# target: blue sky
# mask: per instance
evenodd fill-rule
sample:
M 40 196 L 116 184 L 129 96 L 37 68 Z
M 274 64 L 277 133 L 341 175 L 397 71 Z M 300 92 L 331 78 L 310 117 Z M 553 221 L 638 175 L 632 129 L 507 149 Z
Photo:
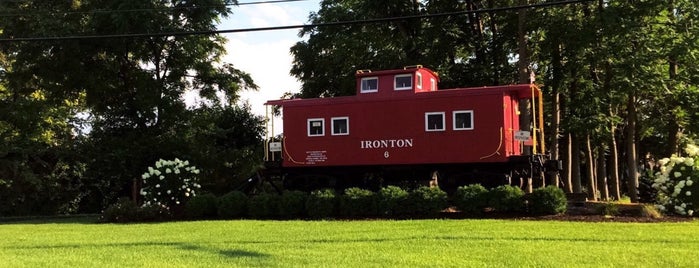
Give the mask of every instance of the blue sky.
M 264 115 L 264 108 L 263 103 L 268 100 L 277 99 L 285 92 L 298 92 L 300 88 L 300 83 L 288 74 L 291 67 L 292 58 L 289 52 L 290 47 L 302 39 L 298 35 L 299 29 L 286 30 L 235 33 L 223 35 L 228 39 L 226 47 L 228 54 L 223 61 L 227 63 L 231 63 L 237 68 L 249 73 L 260 88 L 258 92 L 245 92 L 241 94 L 242 100 L 247 100 L 250 104 L 254 113 Z M 219 30 L 307 24 L 309 13 L 319 10 L 319 0 L 309 0 L 296 2 L 265 4 L 247 5 L 232 7 L 233 14 L 226 19 L 222 20 L 219 26 Z

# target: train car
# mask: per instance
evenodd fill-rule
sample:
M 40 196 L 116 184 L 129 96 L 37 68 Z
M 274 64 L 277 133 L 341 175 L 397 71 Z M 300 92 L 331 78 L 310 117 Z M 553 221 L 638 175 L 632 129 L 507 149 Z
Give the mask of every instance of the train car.
M 356 72 L 357 87 L 355 96 L 305 99 L 289 99 L 269 101 L 265 105 L 281 107 L 284 132 L 280 141 L 271 141 L 266 149 L 268 162 L 275 162 L 287 185 L 300 185 L 312 188 L 327 187 L 371 186 L 366 184 L 384 184 L 400 180 L 417 181 L 440 181 L 443 187 L 450 188 L 470 183 L 494 185 L 506 183 L 520 183 L 519 178 L 536 176 L 544 171 L 544 154 L 541 91 L 536 85 L 528 84 L 489 87 L 438 89 L 439 76 L 433 71 L 420 65 L 401 69 L 376 71 L 362 70 Z M 521 131 L 519 102 L 531 98 L 534 128 Z M 276 156 L 270 151 L 280 152 Z

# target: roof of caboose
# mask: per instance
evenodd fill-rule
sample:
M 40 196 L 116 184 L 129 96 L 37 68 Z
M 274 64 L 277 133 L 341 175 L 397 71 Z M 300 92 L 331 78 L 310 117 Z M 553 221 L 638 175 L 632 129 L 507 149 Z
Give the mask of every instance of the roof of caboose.
M 360 95 L 350 96 L 303 99 L 299 98 L 293 99 L 272 100 L 265 103 L 265 105 L 294 106 L 321 105 L 340 104 L 340 103 L 353 102 L 359 100 L 366 102 L 371 101 L 387 101 L 396 100 L 419 99 L 427 99 L 435 97 L 442 97 L 470 95 L 475 96 L 481 95 L 502 94 L 510 93 L 511 94 L 516 94 L 518 98 L 523 99 L 531 98 L 540 95 L 540 90 L 535 84 L 519 84 L 515 85 L 492 86 L 484 87 L 459 88 L 449 89 L 441 89 L 437 91 L 410 94 L 368 98 Z M 387 73 L 382 74 L 390 74 L 394 70 L 382 71 Z
M 381 70 L 376 71 L 370 70 L 357 70 L 355 76 L 359 78 L 360 77 L 382 76 L 387 75 L 403 74 L 408 73 L 413 73 L 417 69 L 429 72 L 436 78 L 439 80 L 439 76 L 438 73 L 432 70 L 421 65 L 416 65 L 414 66 L 408 66 L 401 69 Z

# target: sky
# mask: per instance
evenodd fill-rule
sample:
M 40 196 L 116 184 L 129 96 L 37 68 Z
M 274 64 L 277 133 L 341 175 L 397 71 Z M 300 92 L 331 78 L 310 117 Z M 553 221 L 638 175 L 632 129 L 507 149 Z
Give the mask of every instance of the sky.
M 223 62 L 232 64 L 237 68 L 250 74 L 255 82 L 259 87 L 258 91 L 243 92 L 240 100 L 249 102 L 253 113 L 265 116 L 265 108 L 263 104 L 268 100 L 280 99 L 285 92 L 300 92 L 300 82 L 288 74 L 292 64 L 292 57 L 290 53 L 290 47 L 303 39 L 298 36 L 299 29 L 286 30 L 247 32 L 228 34 L 223 35 L 228 39 L 226 50 L 228 54 L 224 57 Z M 310 12 L 318 11 L 320 0 L 310 0 L 295 2 L 246 5 L 231 7 L 233 14 L 222 20 L 218 27 L 219 30 L 307 24 Z M 282 128 L 278 118 L 275 122 L 275 134 L 279 134 Z M 251 2 L 251 0 L 241 0 L 240 2 Z

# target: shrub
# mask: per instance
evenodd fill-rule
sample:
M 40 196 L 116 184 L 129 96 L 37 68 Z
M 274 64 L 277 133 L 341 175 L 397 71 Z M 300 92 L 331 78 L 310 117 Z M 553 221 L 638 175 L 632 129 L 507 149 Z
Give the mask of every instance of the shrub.
M 100 217 L 100 222 L 114 222 L 118 223 L 135 222 L 162 221 L 168 220 L 173 217 L 168 208 L 162 205 L 156 205 L 154 204 L 139 206 L 129 198 L 124 197 L 119 199 L 120 200 L 108 207 L 104 211 Z
M 562 213 L 566 211 L 567 207 L 567 199 L 563 190 L 554 186 L 547 186 L 547 187 L 535 189 L 528 197 L 528 202 L 529 212 L 538 215 L 549 215 Z
M 247 210 L 247 206 L 248 200 L 247 196 L 243 192 L 237 191 L 232 191 L 218 198 L 218 204 L 217 208 L 218 216 L 222 218 L 235 218 L 244 216 Z
M 599 214 L 607 216 L 613 216 L 618 215 L 620 214 L 619 207 L 620 206 L 615 203 L 611 202 L 606 202 L 602 203 L 599 203 L 599 204 L 595 206 L 596 213 Z
M 377 208 L 380 215 L 392 216 L 397 215 L 402 215 L 408 213 L 409 209 L 407 205 L 409 194 L 408 192 L 397 186 L 390 185 L 379 190 L 376 201 L 377 201 Z
M 208 193 L 207 194 L 199 195 L 193 197 L 186 203 L 185 208 L 185 216 L 191 219 L 196 219 L 213 218 L 217 216 L 217 198 L 214 194 Z
M 472 185 L 462 186 L 457 189 L 454 196 L 454 203 L 463 213 L 471 215 L 478 215 L 482 214 L 484 210 L 488 205 L 488 190 L 480 184 L 470 184 Z
M 375 195 L 372 191 L 358 188 L 354 187 L 355 188 L 349 188 L 345 190 L 343 195 L 340 197 L 340 201 L 339 206 L 340 214 L 346 216 L 371 216 L 376 214 L 376 202 L 374 201 Z
M 137 217 L 136 221 L 143 222 L 165 221 L 173 218 L 171 211 L 167 207 L 160 205 L 151 204 L 149 205 L 144 205 L 137 209 Z
M 300 191 L 284 191 L 281 197 L 279 204 L 279 215 L 284 218 L 296 218 L 304 216 L 305 207 L 305 203 L 308 195 L 304 192 Z
M 324 189 L 311 192 L 307 200 L 306 204 L 306 208 L 308 216 L 315 218 L 327 218 L 333 216 L 335 211 L 336 197 L 335 191 L 331 189 Z
M 648 217 L 656 219 L 662 218 L 663 216 L 662 214 L 655 206 L 651 205 L 644 204 L 641 209 L 640 213 L 642 217 Z
M 412 214 L 431 216 L 438 215 L 442 210 L 446 208 L 448 204 L 447 195 L 444 191 L 437 187 L 422 186 L 409 193 L 409 203 L 412 209 Z
M 128 198 L 124 197 L 119 199 L 116 203 L 111 205 L 105 209 L 103 213 L 100 217 L 101 221 L 108 222 L 115 222 L 119 223 L 132 222 L 138 220 L 138 208 L 137 204 Z
M 699 182 L 699 147 L 692 144 L 688 144 L 685 149 L 687 157 L 681 157 L 673 154 L 670 158 L 665 158 L 658 161 L 660 165 L 660 171 L 655 174 L 655 179 L 653 182 L 652 187 L 658 191 L 657 198 L 658 207 L 661 211 L 683 215 L 693 216 L 695 211 L 699 208 L 699 183 L 695 183 L 695 181 Z
M 495 211 L 502 212 L 521 212 L 524 208 L 524 193 L 519 187 L 507 185 L 501 185 L 489 191 L 489 204 Z
M 155 162 L 155 168 L 148 166 L 148 171 L 141 175 L 143 184 L 140 193 L 144 199 L 144 205 L 162 205 L 168 208 L 172 208 L 184 203 L 188 199 L 196 195 L 196 191 L 202 186 L 198 183 L 198 177 L 199 171 L 195 166 L 190 166 L 188 161 L 182 161 L 176 158 L 171 161 L 161 159 Z
M 172 217 L 169 210 L 165 206 L 151 204 L 140 207 L 130 199 L 125 197 L 120 199 L 117 203 L 111 205 L 106 209 L 104 211 L 100 218 L 101 221 L 106 222 L 124 223 L 131 222 L 158 221 L 166 220 Z
M 266 193 L 264 192 L 257 195 L 251 197 L 248 201 L 248 213 L 251 217 L 260 219 L 267 218 L 272 218 L 278 216 L 280 196 L 276 194 Z

